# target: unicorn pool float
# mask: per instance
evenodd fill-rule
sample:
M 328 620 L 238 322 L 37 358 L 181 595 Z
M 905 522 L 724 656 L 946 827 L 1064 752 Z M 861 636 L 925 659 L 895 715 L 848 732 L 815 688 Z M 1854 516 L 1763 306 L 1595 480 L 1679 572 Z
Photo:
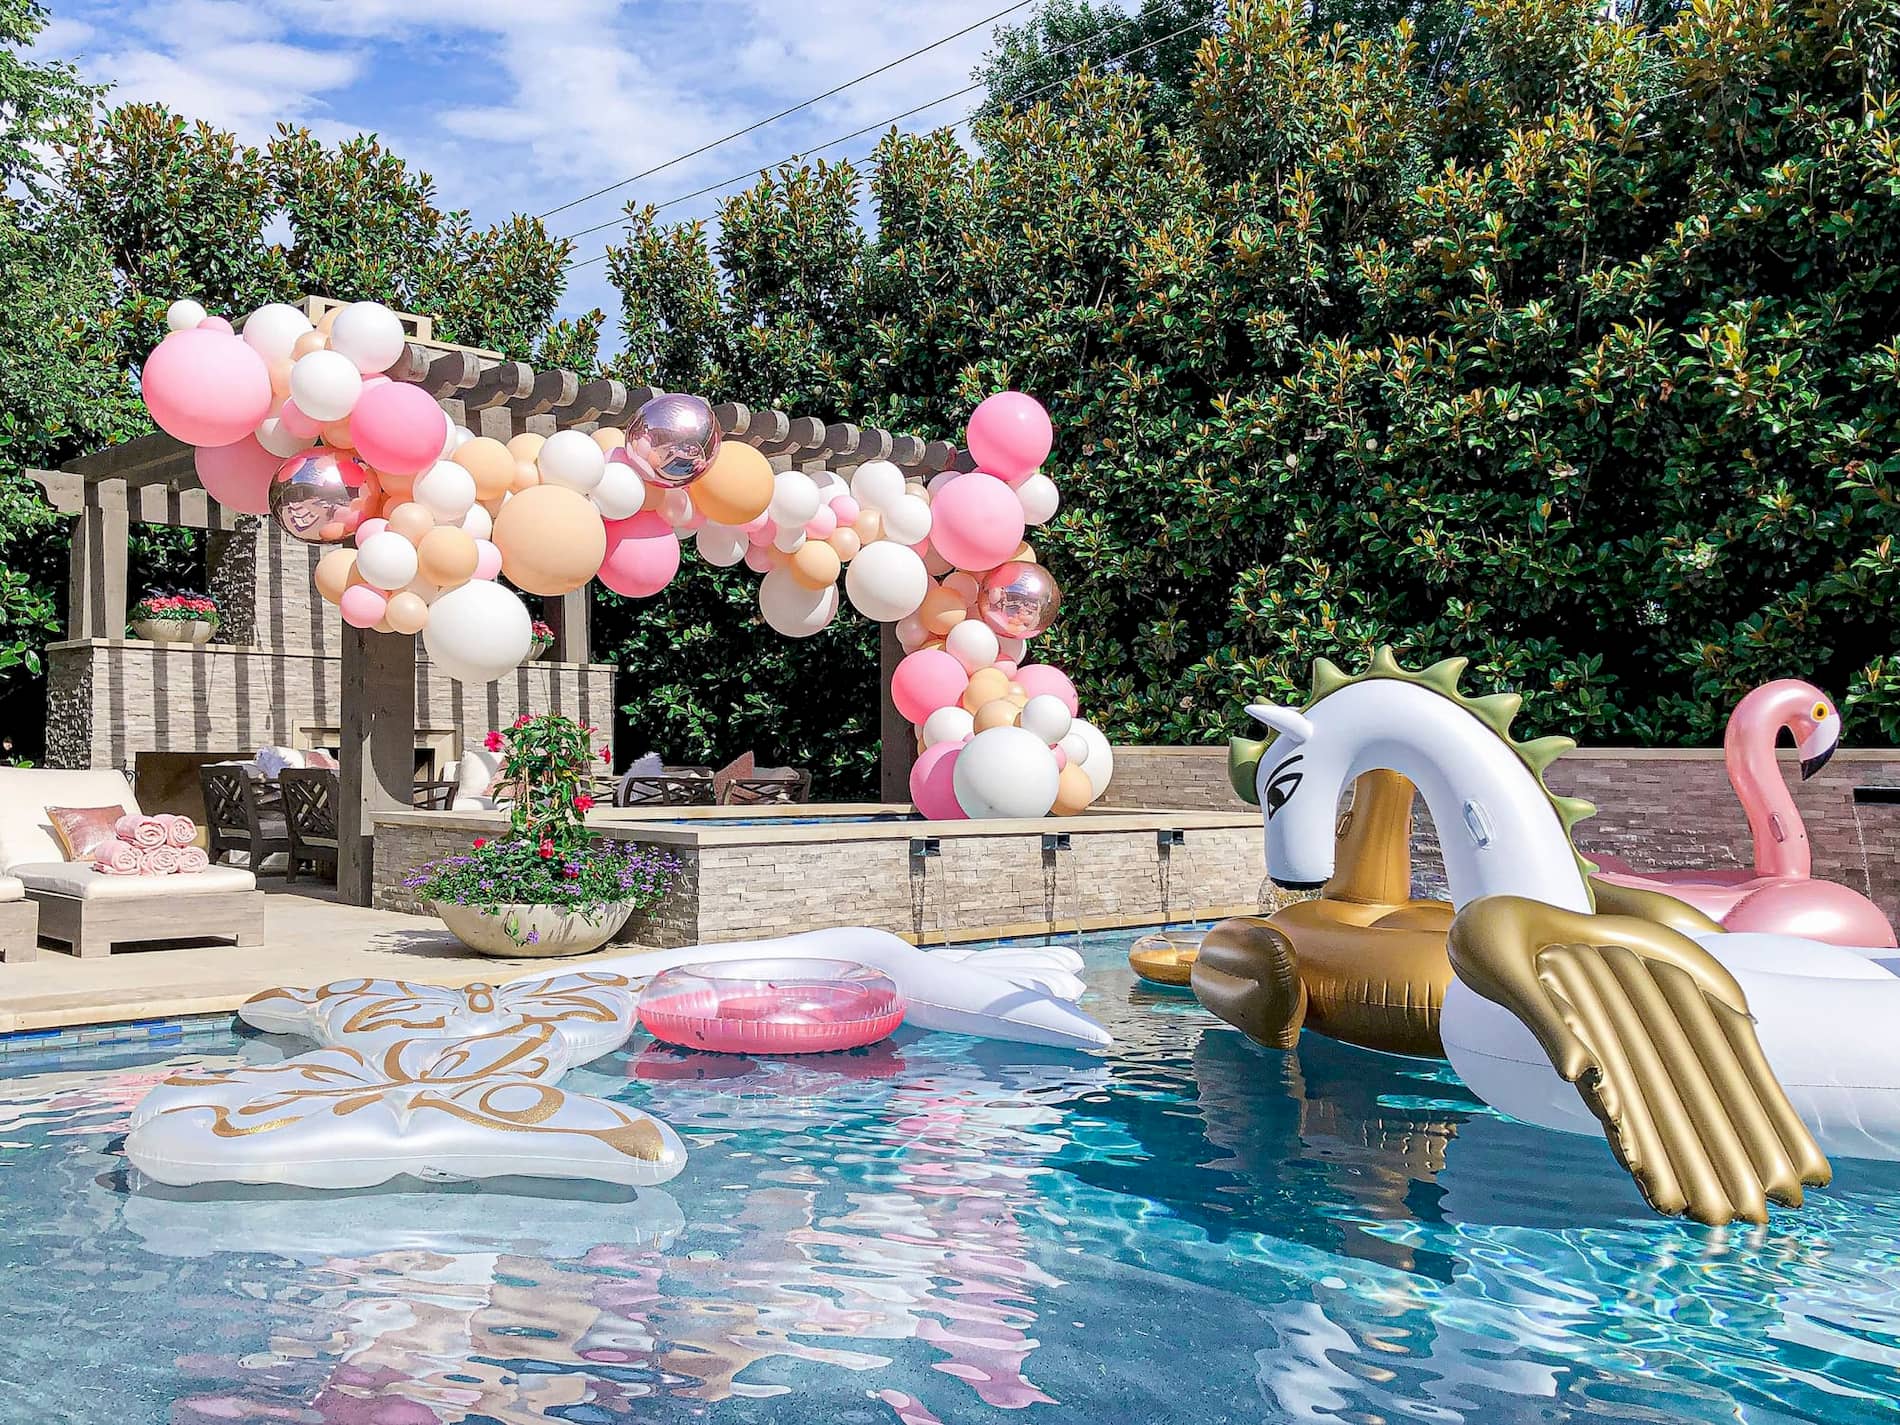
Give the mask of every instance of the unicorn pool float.
M 1408 673 L 1382 648 L 1365 673 L 1350 677 L 1322 658 L 1304 709 L 1255 704 L 1248 712 L 1274 731 L 1266 743 L 1235 745 L 1264 813 L 1267 868 L 1277 884 L 1293 889 L 1323 889 L 1336 872 L 1335 812 L 1345 788 L 1368 771 L 1395 771 L 1415 787 L 1438 829 L 1454 908 L 1438 1027 L 1444 1051 L 1465 1083 L 1492 1107 L 1558 1131 L 1604 1134 L 1653 1207 L 1710 1222 L 1766 1220 L 1766 1200 L 1798 1205 L 1804 1185 L 1829 1181 L 1828 1153 L 1850 1158 L 1900 1159 L 1900 962 L 1876 948 L 1856 949 L 1785 935 L 1727 931 L 1693 906 L 1649 890 L 1591 882 L 1569 829 L 1595 808 L 1546 789 L 1542 770 L 1575 744 L 1556 736 L 1519 744 L 1508 732 L 1521 700 L 1511 693 L 1473 699 L 1457 689 L 1463 658 Z M 1195 966 L 1196 989 L 1209 970 L 1252 982 L 1254 1029 L 1265 1027 L 1272 1006 L 1294 1028 L 1309 1005 L 1294 940 L 1263 922 L 1244 921 L 1254 958 L 1212 966 L 1206 946 Z M 1368 948 L 1384 933 L 1375 922 L 1363 931 Z
M 1811 849 L 1804 824 L 1781 774 L 1775 750 L 1778 733 L 1786 729 L 1794 740 L 1803 781 L 1825 766 L 1838 746 L 1842 728 L 1840 714 L 1824 693 L 1807 682 L 1787 678 L 1759 686 L 1741 699 L 1729 719 L 1723 740 L 1728 777 L 1747 818 L 1753 843 L 1753 867 L 1732 869 L 1705 868 L 1642 872 L 1613 857 L 1592 854 L 1602 881 L 1673 895 L 1721 922 L 1726 929 L 1790 934 L 1846 946 L 1896 947 L 1894 928 L 1873 901 L 1845 886 L 1811 877 Z

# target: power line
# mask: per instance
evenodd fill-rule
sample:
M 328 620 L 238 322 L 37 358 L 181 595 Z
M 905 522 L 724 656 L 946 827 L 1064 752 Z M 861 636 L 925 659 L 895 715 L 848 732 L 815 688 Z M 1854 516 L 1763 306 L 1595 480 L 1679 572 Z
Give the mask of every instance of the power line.
M 972 92 L 985 86 L 979 82 L 810 148 L 792 154 L 771 164 L 754 166 L 743 174 L 667 200 L 652 207 L 656 211 L 747 181 L 763 171 L 815 154 Z M 1168 42 L 1205 25 L 1213 16 L 1207 16 L 1157 39 L 1103 59 L 1102 64 L 1118 62 Z M 1134 20 L 1130 17 L 1083 40 L 1049 52 L 1047 57 L 1055 57 L 1093 41 Z M 1011 103 L 1019 103 L 1067 82 L 1073 76 L 1065 76 L 1007 99 Z M 619 225 L 624 220 L 622 216 L 566 236 L 569 241 Z M 569 265 L 570 272 L 608 260 L 609 252 L 603 252 L 595 257 Z M 971 117 L 980 110 L 980 106 L 961 115 L 958 124 Z
M 537 215 L 538 219 L 544 219 L 610 193 L 744 136 L 886 72 L 927 52 L 1032 4 L 1036 0 L 1018 0 L 1018 2 L 833 88 L 761 119 L 749 125 L 636 174 L 567 202 Z

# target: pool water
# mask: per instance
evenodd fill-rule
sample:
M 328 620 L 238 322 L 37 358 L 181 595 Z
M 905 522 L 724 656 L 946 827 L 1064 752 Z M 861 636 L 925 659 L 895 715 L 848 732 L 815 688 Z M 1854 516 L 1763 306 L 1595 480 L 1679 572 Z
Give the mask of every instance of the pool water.
M 168 1045 L 0 1057 L 0 1420 L 375 1425 L 528 1421 L 815 1425 L 1377 1422 L 1891 1422 L 1900 1353 L 1900 1164 L 1837 1163 L 1837 1185 L 1759 1231 L 1717 1231 L 1651 1217 L 1599 1141 L 1548 1134 L 1489 1114 L 1439 1065 L 1380 1057 L 1309 1036 L 1292 1055 L 1255 1049 L 1179 993 L 1137 987 L 1123 962 L 1130 935 L 1090 937 L 1090 1006 L 1118 1037 L 1104 1057 L 905 1031 L 882 1047 L 802 1061 L 750 1061 L 661 1048 L 645 1037 L 564 1082 L 652 1110 L 679 1129 L 693 1156 L 664 1190 L 412 1189 L 345 1195 L 160 1191 L 129 1182 L 119 1149 L 128 1109 L 171 1068 L 271 1059 L 299 1047 L 209 1024 Z

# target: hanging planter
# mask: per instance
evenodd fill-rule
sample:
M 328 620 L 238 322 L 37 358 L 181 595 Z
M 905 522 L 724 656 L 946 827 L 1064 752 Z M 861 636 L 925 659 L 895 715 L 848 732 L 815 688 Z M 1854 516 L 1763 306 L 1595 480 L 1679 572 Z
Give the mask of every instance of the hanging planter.
M 529 655 L 529 661 L 542 659 L 551 649 L 555 641 L 554 629 L 547 623 L 540 620 L 534 620 L 531 625 L 532 638 Z
M 218 626 L 220 616 L 216 602 L 207 596 L 192 594 L 147 594 L 131 611 L 130 626 L 135 636 L 146 641 L 200 645 L 210 642 Z

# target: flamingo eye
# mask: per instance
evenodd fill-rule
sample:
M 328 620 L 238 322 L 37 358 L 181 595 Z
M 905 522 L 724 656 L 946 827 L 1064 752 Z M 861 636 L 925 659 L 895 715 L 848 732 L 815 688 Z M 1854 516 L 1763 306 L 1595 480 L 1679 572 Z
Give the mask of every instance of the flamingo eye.
M 1811 716 L 1815 722 L 1823 721 L 1831 714 L 1828 705 L 1823 702 L 1817 702 L 1812 709 Z

